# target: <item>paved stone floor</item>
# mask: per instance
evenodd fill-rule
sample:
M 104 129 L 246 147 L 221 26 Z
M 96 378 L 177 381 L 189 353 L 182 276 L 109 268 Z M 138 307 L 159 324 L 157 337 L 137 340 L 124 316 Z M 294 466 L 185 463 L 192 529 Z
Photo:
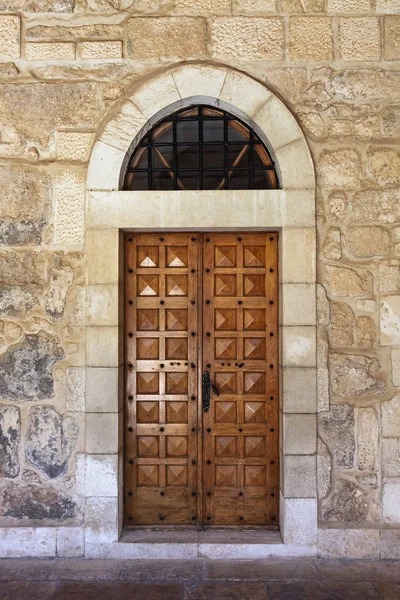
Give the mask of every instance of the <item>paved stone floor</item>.
M 393 561 L 293 560 L 234 561 L 190 560 L 160 561 L 150 560 L 131 560 L 37 559 L 1 559 L 0 564 L 0 600 L 68 600 L 72 599 L 93 600 L 304 600 L 400 600 L 400 562 Z

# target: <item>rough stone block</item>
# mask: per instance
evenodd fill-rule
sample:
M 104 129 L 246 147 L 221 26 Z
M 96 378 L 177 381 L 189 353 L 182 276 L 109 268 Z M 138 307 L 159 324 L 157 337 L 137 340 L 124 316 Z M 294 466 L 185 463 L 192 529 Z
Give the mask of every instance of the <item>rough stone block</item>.
M 119 290 L 118 285 L 96 285 L 96 286 L 87 286 L 87 322 L 89 326 L 118 326 L 119 316 Z
M 371 8 L 371 0 L 328 0 L 328 4 L 327 8 L 329 13 L 339 14 L 348 13 L 355 13 L 359 14 L 365 12 L 369 12 Z
M 283 368 L 283 409 L 285 413 L 314 413 L 316 409 L 316 369 L 292 368 Z
M 375 256 L 384 256 L 390 253 L 391 247 L 391 237 L 388 231 L 379 226 L 367 226 L 365 227 L 354 227 L 347 229 L 346 236 L 347 244 L 351 253 L 358 258 L 371 258 Z
M 27 484 L 24 483 L 10 482 L 2 486 L 0 493 L 0 514 L 4 522 L 11 523 L 17 525 L 23 523 L 27 524 L 32 523 L 57 524 L 78 517 L 79 510 L 75 500 L 69 495 L 53 486 L 45 485 L 41 483 L 37 475 L 31 471 L 32 481 Z
M 74 412 L 77 411 L 85 411 L 85 369 L 81 367 L 72 367 L 67 370 L 66 397 L 66 404 L 67 410 Z
M 379 19 L 375 17 L 360 17 L 356 18 L 342 18 L 339 22 L 339 42 L 341 58 L 345 60 L 379 60 L 381 55 L 381 45 L 380 26 Z
M 281 18 L 241 17 L 217 17 L 213 19 L 212 28 L 212 49 L 214 58 L 220 58 L 276 60 L 282 60 L 284 55 L 283 50 L 283 43 L 284 39 L 283 28 L 283 22 Z
M 230 12 L 231 8 L 231 0 L 175 0 L 175 12 L 180 15 L 185 14 L 197 14 L 204 15 L 204 13 L 208 13 L 216 14 Z
M 358 466 L 359 470 L 372 471 L 377 470 L 378 465 L 380 442 L 380 431 L 377 413 L 373 407 L 357 409 L 357 426 L 358 430 L 357 439 L 357 448 Z
M 317 172 L 319 176 L 321 184 L 326 187 L 358 188 L 361 177 L 361 164 L 359 154 L 353 148 L 343 148 L 336 150 L 324 150 L 320 156 L 316 163 L 317 167 Z
M 395 16 L 385 17 L 384 22 L 384 58 L 390 60 L 398 60 L 400 57 L 400 16 Z
M 319 500 L 326 498 L 330 492 L 332 483 L 332 457 L 326 445 L 321 438 L 318 438 L 317 471 L 317 493 Z
M 86 413 L 86 452 L 92 454 L 108 454 L 117 453 L 119 449 L 118 420 L 118 413 L 114 413 L 110 414 L 106 413 Z
M 380 342 L 382 346 L 393 345 L 400 345 L 400 296 L 387 296 L 381 298 L 380 305 Z
M 316 366 L 316 332 L 314 327 L 284 327 L 283 330 L 282 358 L 284 367 L 312 367 Z
M 379 291 L 384 293 L 391 292 L 396 292 L 400 291 L 400 262 L 397 260 L 390 261 L 380 261 L 379 268 Z
M 380 533 L 381 533 L 381 560 L 400 560 L 400 529 L 382 529 Z
M 400 394 L 397 394 L 391 399 L 381 403 L 381 415 L 382 435 L 385 437 L 400 437 Z
M 322 13 L 326 11 L 325 4 L 325 0 L 281 0 L 280 4 L 281 12 L 286 13 Z
M 316 497 L 316 456 L 299 456 L 287 455 L 284 461 L 284 475 L 283 482 L 285 498 L 312 498 Z
M 388 439 L 383 439 L 382 446 L 382 461 L 383 475 L 387 477 L 400 477 L 400 439 L 394 439 L 390 438 Z
M 400 191 L 396 189 L 389 190 L 366 190 L 358 193 L 354 196 L 351 204 L 353 217 L 359 224 L 366 223 L 371 223 L 375 221 L 382 223 L 396 223 L 400 218 Z
M 380 531 L 377 529 L 348 529 L 346 532 L 346 558 L 353 559 L 367 559 L 376 560 L 380 558 Z
M 350 523 L 354 524 L 365 523 L 368 519 L 369 504 L 366 492 L 360 487 L 350 481 L 340 479 L 335 482 L 334 492 L 329 495 L 326 499 L 322 501 L 320 513 L 322 521 L 337 523 Z
M 122 58 L 122 42 L 118 41 L 113 41 L 107 42 L 97 41 L 95 42 L 82 42 L 79 46 L 80 51 L 80 55 L 82 59 L 97 59 L 118 58 Z
M 316 290 L 314 284 L 282 284 L 282 316 L 284 325 L 288 326 L 295 325 L 308 325 L 313 326 L 316 322 Z
M 0 405 L 0 478 L 14 478 L 18 476 L 20 471 L 19 454 L 19 446 L 21 434 L 21 426 L 20 411 L 18 407 L 11 405 Z
M 328 295 L 335 297 L 354 297 L 366 295 L 373 293 L 373 276 L 371 272 L 366 270 L 356 270 L 345 267 L 341 267 L 325 265 L 321 267 L 321 277 L 328 292 Z
M 319 415 L 319 421 L 318 432 L 332 454 L 335 461 L 336 465 L 349 469 L 353 467 L 355 448 L 354 425 L 354 408 L 348 404 L 342 405 L 332 405 L 330 412 Z
M 79 172 L 65 169 L 57 178 L 55 191 L 56 201 L 56 209 L 54 239 L 55 244 L 63 244 L 82 245 L 84 237 L 84 222 L 85 182 L 84 175 Z
M 282 279 L 282 283 L 314 283 L 316 275 L 315 250 L 316 241 L 315 236 L 315 230 L 312 228 L 285 228 L 282 233 L 282 271 L 281 275 Z
M 390 148 L 372 148 L 368 153 L 368 162 L 370 171 L 372 174 L 372 178 L 380 186 L 387 186 L 389 185 L 396 186 L 400 185 L 400 152 Z
M 119 408 L 119 392 L 118 390 L 119 380 L 121 376 L 120 369 L 116 368 L 86 368 L 86 403 L 87 411 L 93 413 L 105 413 L 118 412 Z
M 2 15 L 0 18 L 0 56 L 5 57 L 16 58 L 20 56 L 20 17 L 9 15 Z
M 88 284 L 116 284 L 119 280 L 119 232 L 117 228 L 112 230 L 89 230 L 86 234 L 86 256 Z
M 346 554 L 345 530 L 341 529 L 318 529 L 318 557 L 326 559 L 329 558 L 343 558 Z
M 25 59 L 35 61 L 48 60 L 71 60 L 75 59 L 75 44 L 68 42 L 62 42 L 58 43 L 25 43 Z
M 400 524 L 400 483 L 396 482 L 391 483 L 384 483 L 383 488 L 383 514 L 384 522 L 390 524 Z
M 291 17 L 289 23 L 289 47 L 290 57 L 294 60 L 328 60 L 332 58 L 333 50 L 333 43 L 331 19 L 328 17 Z
M 251 14 L 261 15 L 276 12 L 277 4 L 277 0 L 233 0 L 233 13 L 238 13 L 244 16 Z
M 87 366 L 92 367 L 117 367 L 119 363 L 119 332 L 117 327 L 91 327 L 87 329 L 86 345 L 87 355 Z
M 400 349 L 392 349 L 391 352 L 391 364 L 392 378 L 392 382 L 395 387 L 400 387 Z
M 90 38 L 103 40 L 114 39 L 120 39 L 123 35 L 123 25 L 96 23 L 92 24 L 72 26 L 54 25 L 35 25 L 27 29 L 26 36 L 28 40 L 59 40 L 66 41 Z
M 60 131 L 57 132 L 56 145 L 57 158 L 60 160 L 83 162 L 87 162 L 89 159 L 90 152 L 94 137 L 94 133 L 78 132 Z
M 316 415 L 290 414 L 284 414 L 284 453 L 287 455 L 303 455 L 314 454 L 316 451 Z
M 84 556 L 84 529 L 80 527 L 64 527 L 57 529 L 57 557 L 64 558 L 75 558 Z
M 17 527 L 13 528 L 0 528 L 0 558 L 23 557 L 43 558 L 56 556 L 56 529 L 49 527 Z
M 382 372 L 381 365 L 377 359 L 359 355 L 349 354 L 332 353 L 329 358 L 329 363 L 331 375 L 332 389 L 333 392 L 344 398 L 348 398 L 373 395 L 386 392 L 386 382 Z
M 85 543 L 103 543 L 116 542 L 118 539 L 118 498 L 96 497 L 98 498 L 86 498 L 86 505 L 85 536 Z
M 96 497 L 118 497 L 118 454 L 106 455 L 87 455 L 86 457 L 86 469 L 85 492 L 87 497 L 93 496 Z
M 400 0 L 376 0 L 376 11 L 377 13 L 386 14 L 392 14 L 390 13 L 398 14 L 400 10 Z

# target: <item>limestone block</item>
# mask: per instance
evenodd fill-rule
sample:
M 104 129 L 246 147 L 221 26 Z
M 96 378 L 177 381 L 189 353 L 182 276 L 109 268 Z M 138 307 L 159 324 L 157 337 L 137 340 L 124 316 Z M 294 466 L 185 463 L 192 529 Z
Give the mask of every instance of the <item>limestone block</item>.
M 101 141 L 97 141 L 93 146 L 91 158 L 87 175 L 86 185 L 89 190 L 119 190 L 119 184 L 120 172 L 126 153 Z
M 291 13 L 312 13 L 325 12 L 325 0 L 281 0 L 281 11 Z
M 63 40 L 67 41 L 87 38 L 104 40 L 111 39 L 120 39 L 123 35 L 123 26 L 110 24 L 96 23 L 76 26 L 50 25 L 35 25 L 27 28 L 26 36 L 28 40 Z
M 70 266 L 63 264 L 60 253 L 52 256 L 47 266 L 47 272 L 48 288 L 45 297 L 45 311 L 48 316 L 57 321 L 63 317 L 65 310 L 67 297 L 72 285 L 74 277 L 74 269 Z
M 356 13 L 369 12 L 371 8 L 371 0 L 328 0 L 328 12 L 337 14 L 350 13 Z
M 317 370 L 317 408 L 318 412 L 323 412 L 329 410 L 330 398 L 330 380 L 329 369 L 320 367 Z
M 26 13 L 71 13 L 74 9 L 74 0 L 4 0 L 0 6 L 0 11 L 15 11 L 17 10 Z
M 382 128 L 382 133 L 384 137 L 399 137 L 400 133 L 400 111 L 399 107 L 395 106 L 391 106 L 383 111 L 382 116 L 381 122 Z
M 359 224 L 364 223 L 371 223 L 375 221 L 381 223 L 395 223 L 400 220 L 400 190 L 396 189 L 392 190 L 368 190 L 357 193 L 354 197 L 351 204 L 352 216 Z
M 85 543 L 105 543 L 116 542 L 118 539 L 118 499 L 105 497 L 101 498 L 86 498 L 85 525 Z
M 131 100 L 144 115 L 149 118 L 153 117 L 157 112 L 174 103 L 179 101 L 180 97 L 172 74 L 169 72 L 151 80 L 141 87 L 134 95 Z
M 64 558 L 75 558 L 84 556 L 84 529 L 81 527 L 64 527 L 60 528 L 57 528 L 57 557 Z
M 86 452 L 92 454 L 108 454 L 117 453 L 119 449 L 118 436 L 118 413 L 86 413 Z
M 133 141 L 147 121 L 147 118 L 132 102 L 128 101 L 123 105 L 118 113 L 112 120 L 108 122 L 101 136 L 101 141 L 126 153 Z
M 300 456 L 286 455 L 284 463 L 284 482 L 283 480 L 285 498 L 312 498 L 316 497 L 316 456 Z
M 321 327 L 325 327 L 329 324 L 330 320 L 330 316 L 329 305 L 324 287 L 320 284 L 317 284 L 316 288 L 317 290 L 317 325 Z
M 398 60 L 400 57 L 400 15 L 395 16 L 385 17 L 384 22 L 384 58 L 391 60 Z
M 231 6 L 231 0 L 175 0 L 175 12 L 178 14 L 188 14 L 190 13 L 202 15 L 207 12 L 214 14 L 230 12 Z
M 282 284 L 282 318 L 285 326 L 296 325 L 315 325 L 316 321 L 316 289 L 314 284 Z
M 341 58 L 345 60 L 379 60 L 381 55 L 381 47 L 380 26 L 379 19 L 375 17 L 360 17 L 356 18 L 341 18 L 339 21 L 339 42 Z
M 22 522 L 46 522 L 51 521 L 55 523 L 69 520 L 78 516 L 79 510 L 75 500 L 68 494 L 53 487 L 48 486 L 41 483 L 31 483 L 27 484 L 10 482 L 3 486 L 0 491 L 0 516 L 8 522 L 16 525 Z
M 357 310 L 363 312 L 374 313 L 376 310 L 376 304 L 375 300 L 357 300 L 356 305 Z
M 353 559 L 369 559 L 376 560 L 380 558 L 380 531 L 376 529 L 347 529 L 345 534 L 346 538 L 346 558 Z
M 336 465 L 349 469 L 353 467 L 355 449 L 354 426 L 354 408 L 348 404 L 342 405 L 332 405 L 329 413 L 320 414 L 319 418 L 318 433 L 326 444 L 335 461 Z
M 19 454 L 19 448 L 21 433 L 21 424 L 20 411 L 18 407 L 10 405 L 0 405 L 0 478 L 14 478 L 18 476 L 20 471 Z
M 38 64 L 35 63 L 31 65 L 31 72 L 36 78 L 46 80 L 53 82 L 61 80 L 70 81 L 89 81 L 104 82 L 105 85 L 101 93 L 95 98 L 88 99 L 92 101 L 110 100 L 118 98 L 122 91 L 121 84 L 116 81 L 132 75 L 132 67 L 130 63 L 122 61 L 118 59 L 113 59 L 94 61 L 87 59 L 68 63 L 64 62 L 46 62 Z M 60 127 L 68 126 L 68 124 L 60 123 Z M 92 123 L 87 127 L 92 128 Z
M 382 346 L 393 345 L 400 345 L 400 296 L 387 296 L 380 299 L 380 342 Z
M 76 492 L 79 496 L 84 497 L 85 495 L 85 485 L 86 473 L 85 475 L 86 467 L 86 454 L 75 454 L 75 472 Z
M 339 228 L 331 228 L 328 232 L 324 241 L 322 248 L 322 252 L 323 256 L 329 260 L 340 260 L 342 255 L 341 242 L 341 234 Z
M 325 499 L 329 493 L 331 488 L 332 466 L 332 457 L 327 447 L 320 437 L 318 440 L 317 469 L 317 494 L 319 499 Z
M 287 413 L 314 413 L 316 409 L 316 369 L 292 368 L 283 368 L 283 410 Z
M 315 546 L 317 542 L 317 501 L 314 499 L 283 499 L 283 505 L 284 519 L 285 525 L 283 531 L 284 544 L 296 544 L 304 546 Z
M 216 67 L 203 64 L 186 64 L 182 67 L 177 69 L 172 72 L 177 88 L 182 99 L 194 96 L 208 96 L 214 98 L 219 98 L 227 73 L 226 69 Z
M 87 354 L 87 366 L 92 367 L 117 367 L 119 363 L 119 332 L 117 327 L 88 327 L 87 332 L 86 346 Z
M 348 398 L 373 395 L 386 392 L 386 384 L 379 361 L 377 359 L 359 355 L 332 353 L 329 358 L 329 363 L 331 375 L 332 392 L 344 398 Z
M 303 455 L 314 454 L 316 451 L 316 415 L 298 414 L 284 414 L 284 451 L 286 455 Z
M 315 175 L 313 161 L 305 139 L 299 139 L 286 146 L 281 148 L 276 151 L 276 157 L 281 174 L 281 183 L 284 189 L 314 189 L 315 185 Z
M 20 17 L 9 15 L 0 15 L 0 56 L 16 58 L 20 56 Z
M 86 368 L 86 403 L 87 411 L 93 413 L 107 413 L 118 412 L 119 408 L 119 381 L 121 374 L 118 368 Z
M 284 367 L 312 367 L 316 366 L 316 332 L 314 327 L 292 327 L 283 327 L 282 358 Z
M 346 531 L 343 529 L 332 529 L 318 529 L 318 557 L 326 559 L 342 558 L 346 555 L 346 543 L 345 539 Z
M 291 17 L 289 23 L 289 47 L 290 57 L 294 60 L 328 60 L 332 58 L 333 52 L 333 43 L 331 19 L 327 17 L 310 17 Z
M 365 349 L 366 348 L 370 348 L 374 345 L 377 335 L 375 323 L 373 319 L 369 317 L 364 316 L 362 317 L 357 317 L 355 324 L 355 345 L 359 348 Z
M 215 17 L 212 23 L 212 50 L 214 58 L 223 58 L 246 59 L 255 60 L 259 59 L 266 60 L 282 60 L 284 56 L 283 47 L 284 38 L 283 29 L 283 23 L 281 18 L 243 17 Z
M 303 130 L 307 136 L 316 139 L 322 139 L 326 137 L 326 131 L 325 122 L 321 116 L 316 112 L 308 111 L 310 112 L 301 112 L 296 114 L 300 120 Z
M 119 277 L 119 233 L 117 228 L 110 230 L 88 230 L 86 236 L 86 248 L 87 276 L 89 284 L 114 284 L 118 283 Z
M 380 439 L 380 431 L 377 413 L 373 408 L 361 408 L 356 410 L 357 416 L 357 457 L 358 469 L 362 471 L 372 471 L 377 470 L 378 466 Z
M 387 477 L 400 477 L 400 439 L 388 438 L 390 439 L 383 439 L 382 446 L 382 461 L 383 475 Z
M 334 492 L 327 497 L 322 503 L 320 512 L 322 520 L 327 522 L 348 523 L 352 523 L 357 524 L 366 522 L 368 518 L 368 512 L 369 506 L 366 492 L 361 488 L 352 482 L 339 479 L 336 483 Z
M 381 412 L 382 434 L 383 436 L 392 437 L 400 437 L 400 394 L 396 394 L 392 399 L 381 403 Z
M 55 192 L 56 202 L 56 209 L 54 239 L 55 244 L 67 244 L 80 245 L 83 243 L 84 231 L 84 215 L 85 183 L 84 174 L 80 172 L 64 169 L 56 180 Z
M 383 488 L 383 517 L 385 523 L 396 524 L 400 524 L 400 504 L 399 500 L 400 496 L 400 483 L 396 482 L 390 483 L 384 483 Z
M 0 558 L 23 557 L 31 557 L 38 558 L 55 557 L 56 553 L 56 529 L 51 527 L 14 527 L 10 528 L 0 528 Z
M 233 0 L 233 13 L 239 13 L 245 16 L 253 13 L 259 15 L 276 12 L 277 0 Z
M 61 160 L 83 162 L 87 162 L 89 159 L 90 152 L 95 134 L 83 132 L 57 131 L 56 146 L 57 158 Z
M 242 110 L 246 115 L 251 116 L 256 114 L 272 96 L 271 92 L 263 85 L 258 82 L 239 72 L 229 71 L 226 77 L 220 95 L 220 99 Z
M 333 347 L 347 347 L 353 345 L 353 336 L 354 314 L 350 306 L 345 303 L 331 302 L 330 313 L 331 317 L 330 324 L 328 328 L 328 333 L 330 345 Z
M 400 560 L 400 529 L 381 529 L 381 560 Z
M 400 1 L 398 0 L 376 0 L 376 12 L 379 13 L 388 14 L 395 13 L 393 14 L 398 14 L 400 10 Z
M 273 95 L 254 116 L 254 120 L 265 133 L 271 146 L 275 151 L 284 146 L 301 138 L 303 134 L 301 129 L 293 116 L 280 99 Z
M 371 258 L 375 256 L 384 256 L 390 253 L 391 247 L 391 240 L 389 232 L 381 227 L 375 226 L 367 226 L 363 227 L 352 227 L 347 230 L 346 235 L 347 244 L 351 253 L 358 258 Z
M 370 171 L 372 175 L 372 179 L 380 186 L 387 186 L 389 185 L 396 186 L 400 185 L 400 153 L 390 148 L 372 148 L 368 153 L 368 162 Z
M 393 385 L 397 387 L 400 387 L 400 349 L 392 349 L 391 352 L 391 363 L 392 381 Z
M 366 270 L 354 270 L 350 268 L 325 265 L 321 267 L 321 274 L 322 280 L 328 290 L 328 294 L 334 297 L 356 297 L 373 293 L 373 276 L 371 272 Z
M 97 42 L 83 42 L 79 45 L 80 53 L 80 57 L 84 59 L 93 59 L 122 58 L 122 42 L 118 41 L 107 42 L 99 41 Z
M 25 43 L 25 59 L 35 61 L 48 60 L 71 60 L 75 59 L 75 44 L 70 42 L 51 43 Z
M 315 236 L 315 230 L 312 228 L 284 228 L 281 235 L 282 247 L 282 268 L 281 275 L 283 283 L 311 283 L 315 282 L 316 272 L 316 261 L 315 257 L 316 251 L 315 247 L 316 243 Z
M 128 57 L 134 59 L 186 59 L 203 58 L 207 55 L 205 21 L 201 18 L 179 17 L 162 17 L 150 18 L 131 18 L 127 23 L 128 38 L 127 47 Z
M 89 326 L 118 326 L 119 314 L 119 290 L 118 285 L 96 285 L 96 286 L 87 286 L 87 321 Z
M 347 197 L 344 192 L 339 192 L 335 191 L 330 193 L 327 200 L 326 207 L 326 215 L 328 219 L 331 219 L 336 222 L 341 223 L 346 220 L 348 212 L 348 207 L 349 205 Z
M 358 188 L 361 177 L 361 165 L 360 158 L 356 150 L 349 148 L 343 148 L 338 150 L 324 150 L 320 156 L 316 163 L 317 169 L 317 174 L 321 184 L 326 187 Z
M 74 412 L 77 411 L 85 411 L 85 369 L 81 367 L 72 367 L 67 370 L 66 397 L 66 404 L 67 410 Z
M 400 260 L 393 260 L 391 261 L 380 261 L 379 268 L 379 292 L 396 292 L 400 291 Z
M 86 496 L 102 497 L 118 497 L 118 454 L 112 454 L 110 455 L 86 455 Z

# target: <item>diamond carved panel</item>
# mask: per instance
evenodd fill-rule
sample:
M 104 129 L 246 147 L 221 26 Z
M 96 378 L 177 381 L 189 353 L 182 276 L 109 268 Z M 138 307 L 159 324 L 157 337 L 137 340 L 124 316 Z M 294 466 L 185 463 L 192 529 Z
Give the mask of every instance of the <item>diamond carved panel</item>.
M 186 436 L 167 436 L 167 457 L 186 457 L 188 450 L 188 442 Z
M 188 281 L 186 275 L 180 275 L 177 274 L 173 275 L 166 275 L 166 288 L 168 296 L 187 296 L 188 290 Z
M 159 470 L 158 465 L 138 465 L 137 470 L 137 477 L 139 486 L 158 486 L 159 476 Z
M 166 393 L 171 395 L 178 394 L 187 394 L 188 386 L 188 377 L 187 373 L 174 372 L 176 373 L 166 373 Z
M 236 437 L 230 437 L 216 436 L 215 441 L 215 450 L 216 456 L 221 457 L 237 457 L 237 441 Z
M 266 394 L 266 386 L 265 373 L 261 372 L 256 373 L 252 373 L 248 372 L 250 373 L 245 373 L 245 379 L 244 390 L 245 394 Z
M 227 402 L 215 401 L 215 423 L 236 423 L 236 402 Z
M 265 246 L 244 246 L 244 266 L 249 268 L 264 267 L 265 265 Z
M 167 423 L 188 423 L 188 411 L 187 402 L 166 402 L 166 407 Z
M 244 296 L 265 296 L 265 275 L 255 275 L 249 274 L 243 276 L 244 290 Z
M 152 394 L 159 394 L 159 374 L 151 372 L 137 372 L 137 390 L 138 394 L 145 394 L 143 395 Z
M 216 359 L 236 359 L 237 355 L 237 346 L 235 338 L 215 338 L 215 355 Z
M 159 296 L 159 277 L 156 275 L 137 275 L 137 288 L 139 296 Z
M 266 422 L 266 402 L 245 402 L 245 423 L 260 422 Z
M 137 402 L 137 421 L 140 423 L 158 423 L 159 419 L 159 404 L 157 401 L 151 402 L 145 402 L 139 401 L 141 402 Z
M 166 312 L 166 331 L 184 331 L 188 329 L 188 314 L 186 309 L 178 310 L 180 309 L 168 309 Z
M 242 312 L 244 312 L 244 330 L 249 331 L 265 331 L 266 325 L 266 320 L 265 309 L 246 309 Z
M 215 376 L 217 386 L 221 395 L 232 394 L 236 393 L 237 387 L 237 377 L 236 373 L 216 373 Z
M 137 356 L 138 360 L 144 360 L 159 359 L 159 338 L 137 338 Z
M 236 246 L 231 246 L 223 247 L 215 246 L 215 267 L 236 267 Z
M 266 458 L 266 437 L 251 437 L 245 436 L 245 457 L 250 458 Z
M 155 436 L 138 436 L 137 440 L 138 446 L 138 451 L 137 453 L 138 457 L 149 458 L 155 458 L 159 456 L 159 438 Z
M 186 466 L 176 465 L 167 465 L 167 486 L 187 486 L 188 481 L 187 468 Z
M 244 343 L 244 357 L 250 359 L 266 359 L 266 344 L 264 336 L 263 338 L 245 338 Z
M 188 338 L 166 338 L 166 359 L 174 359 L 187 360 L 188 356 Z
M 237 467 L 233 465 L 216 465 L 215 470 L 215 485 L 218 487 L 237 487 Z
M 187 267 L 188 263 L 188 248 L 185 246 L 172 247 L 168 246 L 167 249 L 167 255 L 166 262 L 168 267 Z
M 138 309 L 137 312 L 137 329 L 140 331 L 158 331 L 159 327 L 159 314 L 158 310 L 150 309 Z
M 236 275 L 225 275 L 219 274 L 215 276 L 215 296 L 236 296 L 237 290 L 236 283 L 237 285 L 236 279 Z
M 258 487 L 265 486 L 266 480 L 266 471 L 265 466 L 257 465 L 245 465 L 245 486 L 254 486 Z
M 237 326 L 236 319 L 236 309 L 215 309 L 214 313 L 214 317 L 215 329 L 219 331 L 235 331 Z
M 159 250 L 157 246 L 138 246 L 137 251 L 137 267 L 147 267 L 145 268 L 158 267 L 159 265 Z

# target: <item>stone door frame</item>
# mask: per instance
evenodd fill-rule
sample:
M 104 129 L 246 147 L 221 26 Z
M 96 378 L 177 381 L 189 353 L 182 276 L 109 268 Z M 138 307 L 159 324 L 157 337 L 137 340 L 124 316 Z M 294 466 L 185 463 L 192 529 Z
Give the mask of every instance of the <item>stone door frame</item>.
M 87 556 L 125 556 L 127 544 L 119 543 L 122 530 L 123 502 L 123 404 L 124 382 L 123 353 L 123 258 L 122 231 L 193 231 L 278 230 L 280 239 L 280 438 L 280 519 L 283 542 L 282 555 L 288 555 L 289 547 L 314 553 L 317 541 L 316 445 L 316 271 L 315 176 L 313 162 L 304 136 L 296 120 L 280 99 L 258 81 L 232 68 L 201 63 L 190 63 L 170 69 L 127 91 L 123 99 L 111 110 L 111 117 L 100 132 L 92 151 L 87 178 L 86 229 L 86 414 L 85 543 Z M 276 161 L 282 189 L 276 190 L 157 192 L 118 191 L 129 151 L 155 122 L 179 108 L 193 103 L 219 106 L 244 120 L 260 135 Z

